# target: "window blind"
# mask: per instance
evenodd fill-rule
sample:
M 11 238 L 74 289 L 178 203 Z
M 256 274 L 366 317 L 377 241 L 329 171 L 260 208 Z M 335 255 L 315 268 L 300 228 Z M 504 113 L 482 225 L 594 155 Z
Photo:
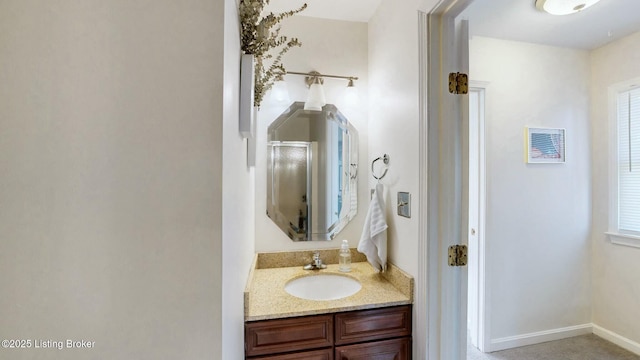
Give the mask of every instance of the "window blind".
M 640 87 L 625 92 L 619 93 L 617 102 L 618 136 L 618 231 L 640 235 Z

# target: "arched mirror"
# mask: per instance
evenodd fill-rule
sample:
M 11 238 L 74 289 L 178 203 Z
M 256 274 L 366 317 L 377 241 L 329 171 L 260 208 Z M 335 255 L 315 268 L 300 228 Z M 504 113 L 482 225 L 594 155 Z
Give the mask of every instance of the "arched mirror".
M 295 102 L 268 127 L 267 152 L 267 215 L 292 241 L 331 240 L 353 219 L 357 212 L 358 142 L 358 135 L 356 130 L 343 114 L 333 105 L 327 104 L 319 111 L 304 110 L 304 102 Z

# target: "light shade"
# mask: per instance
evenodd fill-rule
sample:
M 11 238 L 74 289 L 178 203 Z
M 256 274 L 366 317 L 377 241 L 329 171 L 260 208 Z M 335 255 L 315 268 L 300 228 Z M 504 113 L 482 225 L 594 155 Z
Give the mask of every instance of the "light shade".
M 544 11 L 550 14 L 555 15 L 566 15 L 578 12 L 587 8 L 593 5 L 600 0 L 536 0 L 536 6 L 539 10 Z
M 273 103 L 280 105 L 289 105 L 290 101 L 290 97 L 287 85 L 283 78 L 279 78 L 281 79 L 276 80 L 271 90 L 270 99 Z
M 348 106 L 354 106 L 358 105 L 359 101 L 359 97 L 358 90 L 354 85 L 353 79 L 349 79 L 348 85 L 347 86 L 345 90 L 345 100 Z
M 308 110 L 321 111 L 323 106 L 326 105 L 326 100 L 324 92 L 322 85 L 318 79 L 309 87 L 309 93 L 307 99 L 305 103 L 304 110 Z

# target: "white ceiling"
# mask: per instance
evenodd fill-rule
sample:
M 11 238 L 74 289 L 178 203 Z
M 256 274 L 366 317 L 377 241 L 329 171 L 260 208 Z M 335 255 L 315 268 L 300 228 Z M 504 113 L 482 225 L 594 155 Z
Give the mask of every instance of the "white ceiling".
M 306 2 L 309 6 L 299 15 L 304 16 L 339 20 L 363 22 L 368 22 L 381 2 L 381 0 L 271 0 L 269 5 L 264 10 L 277 13 L 296 9 Z
M 469 19 L 471 34 L 481 36 L 575 48 L 594 49 L 614 40 L 640 30 L 640 0 L 603 0 L 582 12 L 565 16 L 554 16 L 538 11 L 535 7 L 535 0 L 475 0 L 461 16 Z M 382 0 L 271 0 L 265 11 L 281 12 L 294 9 L 306 2 L 309 7 L 299 15 L 304 16 L 351 21 L 368 22 Z
M 535 0 L 476 0 L 463 12 L 462 17 L 468 18 L 471 34 L 475 35 L 567 47 L 587 49 L 593 49 L 640 30 L 640 0 L 603 0 L 579 13 L 563 16 L 553 16 L 535 9 Z

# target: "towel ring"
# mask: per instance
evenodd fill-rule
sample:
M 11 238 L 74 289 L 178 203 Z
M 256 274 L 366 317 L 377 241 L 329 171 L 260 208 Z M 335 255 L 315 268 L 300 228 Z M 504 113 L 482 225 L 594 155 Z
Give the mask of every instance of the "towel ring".
M 375 175 L 374 165 L 377 161 L 382 160 L 384 165 L 388 165 L 389 163 L 389 157 L 386 153 L 381 157 L 379 157 L 372 161 L 371 168 L 372 176 L 377 180 L 379 180 L 385 177 L 387 173 L 388 169 L 388 167 L 384 169 L 384 171 L 380 177 L 379 175 L 379 177 Z

